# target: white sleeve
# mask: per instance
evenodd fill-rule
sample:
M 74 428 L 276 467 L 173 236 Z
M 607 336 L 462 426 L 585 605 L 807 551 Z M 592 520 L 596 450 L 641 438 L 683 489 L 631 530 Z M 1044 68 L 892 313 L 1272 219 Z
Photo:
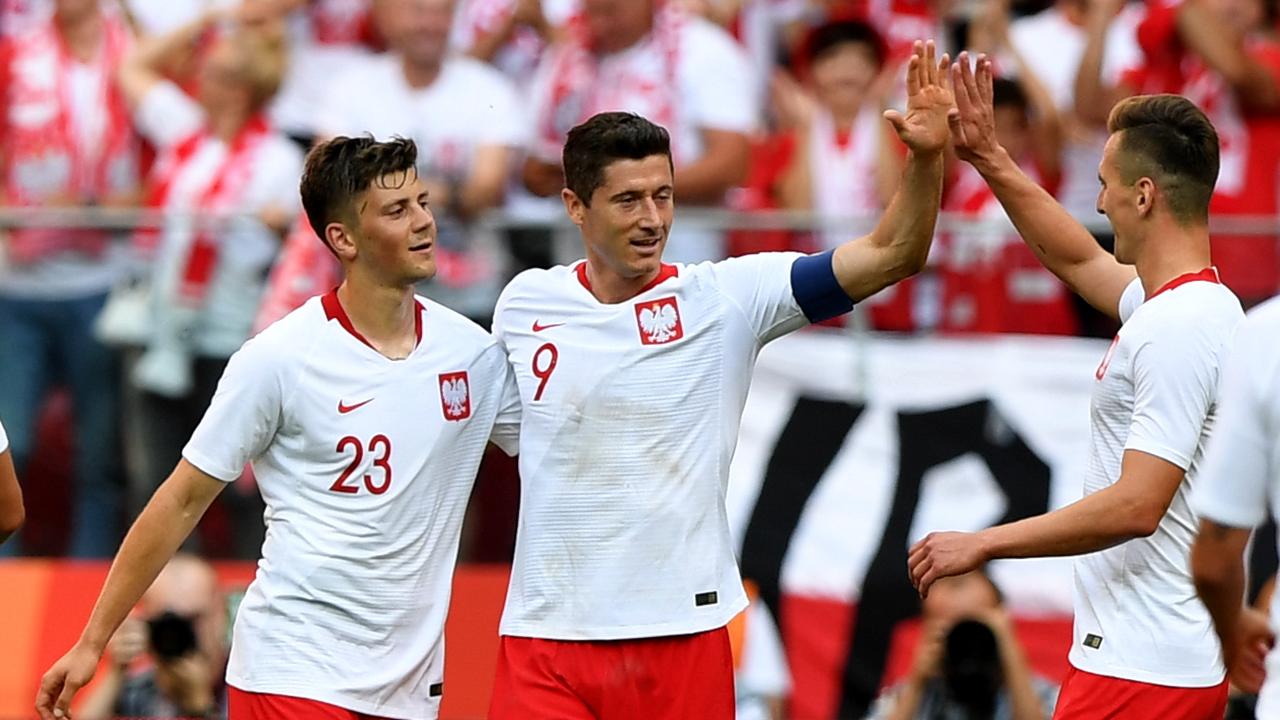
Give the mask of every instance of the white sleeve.
M 205 113 L 196 101 L 189 97 L 176 85 L 168 81 L 160 81 L 142 99 L 134 113 L 135 127 L 143 137 L 159 148 L 169 147 L 187 139 L 202 129 L 206 121 Z
M 678 77 L 682 107 L 681 111 L 695 128 L 750 133 L 757 128 L 760 104 L 755 89 L 760 85 L 753 76 L 753 64 L 746 54 L 726 32 L 704 21 L 690 21 L 682 44 Z
M 1135 352 L 1132 363 L 1135 403 L 1125 450 L 1141 451 L 1159 457 L 1187 471 L 1200 440 L 1202 428 L 1215 399 L 1218 376 L 1218 355 L 1207 333 L 1189 331 L 1163 334 L 1140 345 Z
M 240 476 L 246 464 L 260 456 L 270 444 L 279 426 L 282 413 L 283 393 L 276 361 L 280 349 L 268 347 L 259 337 L 249 341 L 231 357 L 207 411 L 182 453 L 185 459 L 200 470 L 224 482 L 232 482 Z
M 1145 301 L 1145 291 L 1139 278 L 1135 278 L 1125 289 L 1122 294 L 1119 304 L 1118 311 L 1121 323 L 1125 323 L 1133 314 Z
M 0 453 L 7 451 L 9 447 L 9 442 L 6 433 L 2 424 L 0 424 Z
M 1224 368 L 1218 403 L 1218 417 L 1206 453 L 1205 463 L 1192 494 L 1192 508 L 1200 516 L 1229 527 L 1244 528 L 1260 526 L 1267 518 L 1268 485 L 1280 468 L 1271 467 L 1270 445 L 1276 431 L 1267 415 L 1265 401 L 1271 396 L 1265 377 L 1266 367 L 1275 363 L 1266 346 L 1266 337 L 1275 337 L 1276 325 L 1267 326 L 1249 317 L 1238 331 L 1233 350 Z
M 727 259 L 712 265 L 718 287 L 743 314 L 761 345 L 802 327 L 809 322 L 795 298 L 791 284 L 791 268 L 796 260 L 804 256 L 800 253 L 786 252 L 768 252 Z
M 505 350 L 503 350 L 504 355 L 502 363 L 505 368 L 503 389 L 500 398 L 501 406 L 497 415 L 490 440 L 510 456 L 516 455 L 518 451 L 522 412 L 521 400 L 515 374 L 505 359 Z

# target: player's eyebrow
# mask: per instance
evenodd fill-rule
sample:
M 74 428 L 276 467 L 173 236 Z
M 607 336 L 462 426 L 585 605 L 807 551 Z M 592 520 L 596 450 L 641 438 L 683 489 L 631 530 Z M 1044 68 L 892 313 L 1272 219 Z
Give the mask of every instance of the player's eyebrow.
M 610 197 L 610 201 L 619 201 L 637 198 L 643 194 L 641 191 L 635 190 L 627 190 L 615 194 Z
M 409 203 L 408 198 L 401 198 L 383 205 L 380 209 L 381 214 L 392 211 L 398 207 L 406 205 Z

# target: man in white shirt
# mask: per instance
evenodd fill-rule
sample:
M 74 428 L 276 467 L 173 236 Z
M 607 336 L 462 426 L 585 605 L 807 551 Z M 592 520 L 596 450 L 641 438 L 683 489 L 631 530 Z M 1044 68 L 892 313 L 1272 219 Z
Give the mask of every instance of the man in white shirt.
M 302 200 L 315 231 L 344 265 L 345 279 L 338 289 L 311 300 L 249 341 L 231 360 L 211 405 L 174 471 L 139 517 L 124 542 L 80 641 L 45 675 L 36 702 L 42 718 L 66 717 L 73 694 L 91 679 L 108 640 L 220 491 L 251 461 L 266 504 L 267 534 L 258 573 L 237 613 L 227 677 L 231 720 L 308 717 L 435 719 L 443 690 L 443 630 L 463 514 L 483 451 L 490 438 L 512 452 L 518 430 L 518 402 L 502 349 L 487 333 L 447 308 L 413 295 L 414 284 L 433 275 L 435 230 L 412 141 L 377 142 L 366 137 L 334 139 L 311 152 L 302 182 Z
M 919 270 L 926 258 L 940 199 L 945 116 L 953 100 L 946 84 L 947 59 L 937 62 L 933 45 L 918 43 L 908 71 L 908 114 L 886 114 L 910 150 L 900 191 L 873 232 L 821 255 L 765 254 L 699 265 L 665 265 L 661 258 L 674 215 L 671 140 L 666 130 L 635 114 L 603 112 L 570 131 L 564 150 L 566 211 L 583 236 L 587 259 L 573 266 L 527 271 L 511 281 L 495 310 L 494 330 L 514 369 L 523 407 L 520 455 L 522 493 L 515 562 L 500 632 L 503 636 L 489 720 L 528 718 L 733 718 L 733 669 L 726 624 L 747 605 L 725 516 L 727 474 L 754 361 L 763 345 L 784 334 L 849 310 L 853 303 Z
M 1223 647 L 1225 663 L 1234 684 L 1245 692 L 1258 693 L 1257 717 L 1270 718 L 1280 714 L 1280 654 L 1273 650 L 1278 615 L 1274 595 L 1269 615 L 1244 607 L 1245 573 L 1243 557 L 1254 528 L 1280 510 L 1280 441 L 1276 441 L 1280 418 L 1280 300 L 1272 300 L 1252 310 L 1238 329 L 1229 358 L 1224 367 L 1220 400 L 1221 416 L 1205 461 L 1204 478 L 1192 498 L 1192 506 L 1201 518 L 1200 530 L 1192 549 L 1192 571 L 1198 594 L 1213 617 L 1215 629 Z
M 1196 600 L 1187 562 L 1197 520 L 1187 501 L 1199 475 L 1205 444 L 1213 428 L 1219 362 L 1243 313 L 1235 296 L 1221 284 L 1209 262 L 1208 206 L 1218 171 L 1218 137 L 1204 113 L 1180 95 L 1135 96 L 1117 105 L 1108 122 L 1110 134 L 1099 169 L 1098 210 L 1108 217 L 1116 233 L 1116 255 L 1105 252 L 1068 212 L 1021 171 L 994 137 L 991 61 L 980 58 L 976 77 L 964 55 L 953 72 L 958 110 L 951 119 L 956 152 L 984 177 L 1022 236 L 1045 265 L 1095 307 L 1124 323 L 1097 371 L 1091 418 L 1092 446 L 1083 499 L 1050 513 L 973 533 L 931 533 L 909 550 L 910 578 L 924 596 L 936 579 L 967 572 L 992 559 L 1075 555 L 1075 630 L 1069 658 L 1072 666 L 1055 711 L 1056 718 L 1198 719 L 1222 716 L 1227 690 L 1219 645 L 1211 638 L 1210 617 Z
M 0 545 L 20 528 L 25 518 L 21 489 L 17 479 L 6 433 L 2 424 L 0 424 Z
M 600 112 L 630 110 L 670 130 L 673 160 L 684 203 L 712 207 L 721 206 L 728 191 L 745 181 L 749 167 L 750 136 L 757 128 L 760 110 L 759 86 L 750 58 L 728 33 L 708 20 L 686 13 L 681 3 L 652 0 L 582 0 L 582 12 L 570 20 L 556 43 L 545 52 L 529 87 L 529 112 L 535 128 L 522 176 L 531 193 L 547 198 L 558 196 L 563 182 L 559 155 L 568 129 Z M 666 255 L 689 262 L 724 257 L 720 234 L 689 225 L 674 231 Z
M 456 0 L 374 0 L 374 18 L 391 51 L 354 64 L 327 86 L 330 105 L 320 114 L 325 133 L 355 136 L 366 132 L 383 141 L 395 135 L 412 139 L 421 147 L 419 172 L 430 194 L 439 230 L 437 253 L 438 273 L 422 292 L 472 318 L 487 320 L 505 277 L 502 257 L 470 223 L 485 211 L 501 205 L 515 150 L 526 136 L 524 112 L 513 84 L 492 66 L 473 58 L 448 54 L 448 37 L 455 10 Z

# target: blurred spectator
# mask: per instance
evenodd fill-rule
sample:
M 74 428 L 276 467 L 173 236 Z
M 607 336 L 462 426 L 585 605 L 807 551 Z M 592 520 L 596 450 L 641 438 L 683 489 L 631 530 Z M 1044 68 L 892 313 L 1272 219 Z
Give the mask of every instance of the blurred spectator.
M 419 172 L 427 188 L 438 229 L 436 278 L 422 289 L 423 293 L 481 322 L 490 316 L 503 279 L 502 257 L 470 224 L 481 212 L 500 205 L 515 149 L 524 142 L 525 130 L 515 88 L 499 71 L 473 58 L 448 55 L 448 40 L 455 7 L 455 0 L 375 0 L 375 21 L 391 52 L 354 66 L 330 86 L 330 106 L 322 116 L 330 135 L 357 135 L 368 133 L 381 140 L 397 135 L 412 139 L 419 145 Z
M 2 544 L 19 529 L 25 518 L 21 489 L 16 476 L 9 447 L 8 439 L 2 424 L 0 424 L 0 544 Z
M 1192 100 L 1209 116 L 1220 138 L 1220 171 L 1209 211 L 1216 221 L 1230 220 L 1231 216 L 1273 216 L 1280 208 L 1280 43 L 1275 37 L 1264 0 L 1189 0 L 1181 3 L 1152 0 L 1137 33 L 1144 61 L 1124 74 L 1117 84 L 1108 84 L 1099 71 L 1105 57 L 1103 40 L 1120 0 L 1100 0 L 1090 13 L 1088 44 L 1081 63 L 1077 93 L 1078 111 L 1101 121 L 1119 99 L 1137 93 L 1175 92 Z M 1247 306 L 1273 295 L 1280 286 L 1280 251 L 1275 234 L 1233 234 L 1213 232 L 1213 260 L 1225 281 Z M 1265 218 L 1261 229 L 1274 225 L 1274 218 Z
M 670 130 L 678 201 L 686 205 L 719 206 L 729 190 L 745 181 L 749 165 L 749 135 L 756 126 L 758 109 L 756 87 L 748 59 L 727 33 L 704 18 L 688 15 L 677 0 L 582 0 L 582 13 L 569 22 L 563 40 L 555 44 L 544 57 L 533 82 L 531 102 L 536 135 L 524 168 L 525 185 L 538 196 L 558 195 L 564 184 L 559 159 L 567 129 L 601 111 L 632 111 Z M 723 258 L 723 240 L 719 233 L 691 228 L 692 220 L 685 220 L 672 231 L 666 254 L 673 262 Z
M 1024 66 L 1033 69 L 1037 79 L 1045 87 L 1058 111 L 1063 130 L 1062 177 L 1055 194 L 1064 207 L 1076 218 L 1089 225 L 1099 225 L 1096 204 L 1098 192 L 1097 171 L 1106 137 L 1105 118 L 1083 117 L 1075 110 L 1075 82 L 1086 41 L 1085 21 L 1088 6 L 1107 0 L 1057 0 L 1052 6 L 1034 15 L 1013 21 L 1005 38 L 1001 38 L 997 46 L 981 48 L 997 57 L 1003 75 L 1017 76 Z M 1136 3 L 1120 10 L 1107 29 L 1104 76 L 1114 83 L 1123 71 L 1137 62 L 1139 55 L 1135 32 L 1142 10 Z M 1109 229 L 1102 238 L 1109 241 Z
M 284 73 L 285 50 L 279 29 L 260 21 L 253 27 L 235 24 L 236 17 L 212 13 L 173 33 L 146 41 L 124 61 L 119 81 L 132 107 L 138 129 L 159 151 L 151 182 L 150 204 L 169 215 L 158 238 L 148 300 L 138 317 L 127 318 L 141 334 L 117 326 L 110 334 L 120 341 L 142 344 L 144 351 L 131 366 L 126 422 L 132 510 L 139 510 L 165 477 L 211 399 L 227 360 L 248 337 L 268 270 L 279 249 L 280 235 L 300 210 L 296 186 L 302 167 L 301 149 L 272 127 L 264 113 Z M 238 556 L 256 557 L 262 530 L 261 501 L 255 493 L 223 493 L 233 515 Z M 199 62 L 198 97 L 191 97 L 161 74 L 166 61 L 180 61 L 225 19 Z
M 881 68 L 885 51 L 880 36 L 866 23 L 847 21 L 818 26 L 805 44 L 806 52 L 799 69 L 806 85 L 801 87 L 780 70 L 773 84 L 774 110 L 783 133 L 784 159 L 776 186 L 781 208 L 806 211 L 833 218 L 865 217 L 865 229 L 843 223 L 839 229 L 820 233 L 816 249 L 831 249 L 863 231 L 869 231 L 896 188 L 901 168 L 901 146 L 882 116 L 883 98 L 873 95 L 873 84 Z
M 253 328 L 255 334 L 299 307 L 313 296 L 320 295 L 338 286 L 342 279 L 340 262 L 324 243 L 319 241 L 304 212 L 299 216 L 286 238 L 281 252 L 271 272 Z
M 910 674 L 905 681 L 887 690 L 877 701 L 869 717 L 873 720 L 934 720 L 938 718 L 983 718 L 993 720 L 1038 720 L 1049 717 L 1056 703 L 1057 687 L 1032 673 L 996 586 L 981 569 L 934 584 L 923 602 L 921 635 Z
M 0 388 L 0 415 L 8 421 L 13 459 L 23 473 L 34 447 L 37 416 L 53 382 L 68 385 L 73 403 L 74 486 L 70 554 L 80 557 L 107 557 L 118 542 L 120 498 L 117 443 L 118 391 L 109 379 L 117 375 L 115 355 L 93 338 L 92 327 L 112 285 L 122 276 L 127 251 L 106 231 L 32 227 L 12 230 L 0 240 L 0 365 L 5 371 Z M 39 208 L 127 205 L 136 202 L 139 177 L 139 146 L 112 76 L 132 41 L 123 21 L 100 8 L 98 0 L 56 0 L 54 16 L 28 32 L 0 41 L 0 205 Z
M 861 20 L 873 26 L 887 42 L 887 59 L 891 68 L 910 56 L 913 42 L 922 39 L 934 39 L 940 52 L 948 49 L 949 43 L 942 22 L 950 11 L 952 0 L 809 0 L 809 25 L 834 20 Z
M 460 0 L 454 24 L 453 42 L 460 50 L 475 58 L 492 64 L 522 88 L 531 79 L 545 50 L 554 39 L 558 29 L 578 11 L 580 0 Z
M 159 718 L 226 718 L 226 695 L 223 677 L 228 654 L 228 615 L 213 567 L 196 556 L 178 554 L 165 567 L 141 600 L 137 615 L 126 619 L 107 646 L 107 673 L 74 715 L 81 720 L 105 720 L 115 717 Z
M 52 11 L 53 3 L 49 0 L 0 0 L 0 38 L 23 34 L 47 20 Z

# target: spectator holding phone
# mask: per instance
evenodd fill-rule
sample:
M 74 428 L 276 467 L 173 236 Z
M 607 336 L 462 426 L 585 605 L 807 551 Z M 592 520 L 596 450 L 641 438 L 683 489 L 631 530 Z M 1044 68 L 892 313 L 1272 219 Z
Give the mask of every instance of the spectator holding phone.
M 105 720 L 117 717 L 178 718 L 226 718 L 225 686 L 222 680 L 227 656 L 227 615 L 214 570 L 207 562 L 193 555 L 179 554 L 165 567 L 144 596 L 137 615 L 124 622 L 107 647 L 109 670 L 104 679 L 73 716 L 80 720 Z

